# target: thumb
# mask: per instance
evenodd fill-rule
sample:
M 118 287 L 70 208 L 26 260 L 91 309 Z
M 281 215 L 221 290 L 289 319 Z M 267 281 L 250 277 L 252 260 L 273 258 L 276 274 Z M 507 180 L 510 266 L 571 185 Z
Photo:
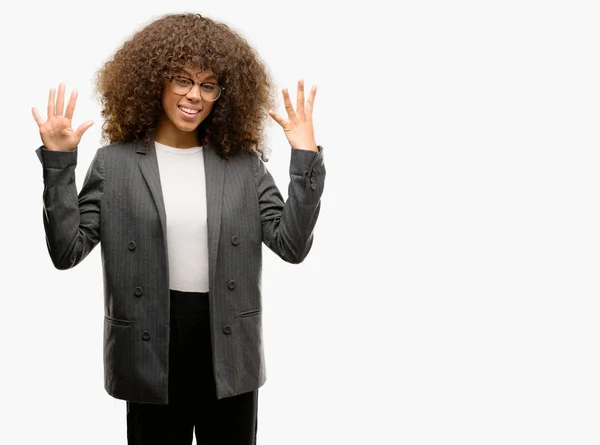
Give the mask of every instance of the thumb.
M 77 128 L 76 133 L 79 138 L 81 138 L 85 132 L 86 131 L 95 123 L 92 121 L 87 121 L 83 123 Z

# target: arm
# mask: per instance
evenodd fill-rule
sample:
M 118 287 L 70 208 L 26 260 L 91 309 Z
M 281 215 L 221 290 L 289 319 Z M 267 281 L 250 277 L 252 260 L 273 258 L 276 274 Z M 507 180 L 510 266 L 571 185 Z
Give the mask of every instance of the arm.
M 75 169 L 77 162 L 77 150 L 69 151 L 54 151 L 48 150 L 41 146 L 36 152 L 43 166 L 44 185 L 43 200 L 43 219 L 48 250 L 54 266 L 58 269 L 65 269 L 72 268 L 83 260 L 100 241 L 100 211 L 104 188 L 105 173 L 102 155 L 102 148 L 98 150 L 89 168 L 81 191 L 78 196 L 75 181 Z
M 306 150 L 292 149 L 290 168 L 290 181 L 288 189 L 288 200 L 284 202 L 280 192 L 263 162 L 257 156 L 253 157 L 253 171 L 258 197 L 262 229 L 262 238 L 264 243 L 275 253 L 287 262 L 294 263 L 301 263 L 309 252 L 312 245 L 314 229 L 320 209 L 320 199 L 323 191 L 325 176 L 325 168 L 323 162 L 322 148 L 318 147 L 320 151 L 316 152 Z
M 269 110 L 269 114 L 282 128 L 292 148 L 290 171 L 290 179 L 287 202 L 284 202 L 272 178 L 261 161 L 256 158 L 254 172 L 258 195 L 262 227 L 263 240 L 268 247 L 286 261 L 296 263 L 303 261 L 312 246 L 314 228 L 320 209 L 320 200 L 323 190 L 325 175 L 322 148 L 316 145 L 312 119 L 314 101 L 316 93 L 316 85 L 311 88 L 306 105 L 304 94 L 304 81 L 300 79 L 298 83 L 297 98 L 297 107 L 294 111 L 287 88 L 283 89 L 284 104 L 289 119 L 284 119 L 273 110 Z

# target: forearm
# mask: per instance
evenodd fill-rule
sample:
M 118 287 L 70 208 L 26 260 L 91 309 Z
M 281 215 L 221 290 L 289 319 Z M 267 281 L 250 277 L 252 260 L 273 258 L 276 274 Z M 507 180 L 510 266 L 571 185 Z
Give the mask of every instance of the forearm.
M 58 269 L 67 269 L 73 267 L 84 259 L 99 241 L 99 219 L 104 177 L 100 160 L 98 153 L 91 166 L 81 192 L 78 197 L 75 179 L 75 168 L 77 164 L 77 151 L 67 152 L 48 151 L 41 147 L 36 151 L 43 166 L 44 183 L 43 204 L 43 219 L 48 250 L 53 263 Z
M 263 240 L 268 247 L 286 261 L 293 263 L 298 263 L 304 260 L 311 248 L 313 240 L 313 233 L 320 210 L 320 201 L 324 186 L 325 174 L 322 152 L 317 153 L 294 149 L 291 156 L 290 171 L 290 182 L 288 188 L 288 198 L 284 203 L 270 175 L 263 175 L 258 185 L 263 231 Z

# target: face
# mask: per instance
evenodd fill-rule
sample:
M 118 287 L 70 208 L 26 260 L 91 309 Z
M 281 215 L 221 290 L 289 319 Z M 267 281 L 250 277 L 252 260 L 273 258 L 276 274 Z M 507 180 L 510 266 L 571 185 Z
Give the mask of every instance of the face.
M 162 100 L 163 112 L 156 131 L 156 140 L 166 145 L 182 148 L 196 146 L 198 143 L 195 131 L 200 124 L 211 112 L 214 102 L 207 101 L 202 98 L 199 85 L 194 85 L 186 95 L 176 94 L 168 81 L 163 90 Z M 197 69 L 189 68 L 173 75 L 191 79 L 197 82 L 205 82 L 218 83 L 218 79 L 212 69 L 201 71 Z

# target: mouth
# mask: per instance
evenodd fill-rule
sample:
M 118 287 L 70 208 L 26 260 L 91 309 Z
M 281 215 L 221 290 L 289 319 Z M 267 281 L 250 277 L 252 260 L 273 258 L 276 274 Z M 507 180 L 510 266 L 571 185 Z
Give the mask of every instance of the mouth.
M 178 106 L 179 109 L 184 117 L 191 119 L 192 119 L 197 116 L 200 112 L 200 110 L 186 107 L 182 106 Z

